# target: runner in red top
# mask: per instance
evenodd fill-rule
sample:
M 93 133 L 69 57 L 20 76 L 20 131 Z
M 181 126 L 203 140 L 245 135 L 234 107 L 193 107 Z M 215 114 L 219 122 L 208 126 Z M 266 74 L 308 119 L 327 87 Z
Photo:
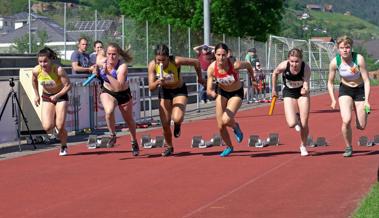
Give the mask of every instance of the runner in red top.
M 239 74 L 238 70 L 242 69 L 246 69 L 253 79 L 254 77 L 254 70 L 250 63 L 243 61 L 236 61 L 233 63 L 227 56 L 228 48 L 226 44 L 221 43 L 215 46 L 215 54 L 216 60 L 208 68 L 207 91 L 208 95 L 216 99 L 216 117 L 221 137 L 224 144 L 228 147 L 219 156 L 224 157 L 233 152 L 233 146 L 228 132 L 226 127 L 231 127 L 239 144 L 243 139 L 243 134 L 238 124 L 234 118 L 241 105 L 244 94 L 243 86 L 239 78 Z M 216 91 L 212 87 L 213 79 L 216 79 Z

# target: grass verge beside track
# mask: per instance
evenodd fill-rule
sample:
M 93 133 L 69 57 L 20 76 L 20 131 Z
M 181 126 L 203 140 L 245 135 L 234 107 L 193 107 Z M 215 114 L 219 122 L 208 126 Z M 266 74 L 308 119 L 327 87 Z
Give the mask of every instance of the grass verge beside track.
M 353 218 L 377 218 L 379 215 L 379 183 L 376 183 L 372 188 L 368 195 L 364 198 L 360 204 L 360 206 L 355 212 L 353 216 Z

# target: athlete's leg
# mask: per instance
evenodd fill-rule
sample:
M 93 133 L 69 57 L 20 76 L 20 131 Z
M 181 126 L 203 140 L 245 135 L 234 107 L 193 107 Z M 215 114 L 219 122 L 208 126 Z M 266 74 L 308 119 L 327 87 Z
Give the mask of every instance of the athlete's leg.
M 342 121 L 342 125 L 341 129 L 345 145 L 351 147 L 352 145 L 352 134 L 351 121 L 352 115 L 353 101 L 351 97 L 346 95 L 344 95 L 339 97 L 339 102 L 340 110 Z
M 52 129 L 56 126 L 55 122 L 55 118 L 56 112 L 54 103 L 42 101 L 42 111 L 41 115 L 42 125 L 43 129 L 47 132 L 51 132 Z
M 297 100 L 293 98 L 288 97 L 284 97 L 284 106 L 285 116 L 287 124 L 290 128 L 294 128 L 297 123 L 296 112 L 297 114 L 298 105 Z
M 115 98 L 109 94 L 107 93 L 101 93 L 100 95 L 100 99 L 102 103 L 104 109 L 106 122 L 107 124 L 108 129 L 111 134 L 112 135 L 116 135 L 115 126 L 115 117 L 114 112 L 117 105 L 117 102 Z
M 163 130 L 163 134 L 166 142 L 169 147 L 171 147 L 173 146 L 172 141 L 172 135 L 170 127 L 171 118 L 172 108 L 172 101 L 168 99 L 165 99 L 161 98 L 160 101 L 159 109 L 159 113 Z
M 137 141 L 136 132 L 136 125 L 135 121 L 133 117 L 133 102 L 131 98 L 129 101 L 123 104 L 119 105 L 119 108 L 123 117 L 123 118 L 127 124 L 131 135 L 131 140 L 133 141 Z
M 55 109 L 56 113 L 55 124 L 56 122 L 56 127 L 58 131 L 58 136 L 61 142 L 62 146 L 68 145 L 67 144 L 67 132 L 65 128 L 65 123 L 67 114 L 68 106 L 68 101 L 60 101 L 62 102 L 57 102 Z
M 232 128 L 234 128 L 236 127 L 235 116 L 242 103 L 242 99 L 241 98 L 236 96 L 229 99 L 227 102 L 226 108 L 222 115 L 222 121 L 223 125 L 228 126 Z
M 223 114 L 226 109 L 227 104 L 228 100 L 224 97 L 220 95 L 217 95 L 215 102 L 216 104 L 216 115 L 217 125 L 220 133 L 221 139 L 222 137 L 223 143 L 227 146 L 232 146 L 231 140 L 228 132 L 226 126 L 223 121 Z
M 183 122 L 185 113 L 186 106 L 188 98 L 187 96 L 177 96 L 173 98 L 172 111 L 172 119 L 174 123 L 174 135 L 175 137 L 179 137 L 180 135 L 180 131 L 181 123 Z
M 364 109 L 364 101 L 354 101 L 354 106 L 356 117 L 356 125 L 357 129 L 364 130 L 367 124 L 367 117 L 368 117 Z
M 303 96 L 298 99 L 298 105 L 300 117 L 301 127 L 300 133 L 301 137 L 302 144 L 305 145 L 306 145 L 307 138 L 309 133 L 309 129 L 308 122 L 310 107 L 310 97 L 308 96 Z

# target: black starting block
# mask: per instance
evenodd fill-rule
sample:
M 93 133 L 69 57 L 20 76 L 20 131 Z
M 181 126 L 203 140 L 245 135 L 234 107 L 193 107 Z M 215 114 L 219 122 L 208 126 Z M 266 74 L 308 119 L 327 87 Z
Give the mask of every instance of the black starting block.
M 265 140 L 260 139 L 258 135 L 251 135 L 248 140 L 248 146 L 251 147 L 265 147 L 270 145 L 274 145 L 278 146 L 279 144 L 279 134 L 277 133 L 270 133 L 268 138 Z
M 222 145 L 221 140 L 222 142 L 220 135 L 216 134 L 214 134 L 212 138 L 208 141 L 206 141 L 201 137 L 203 136 L 194 136 L 192 139 L 191 147 L 194 148 L 206 148 L 214 146 L 220 146 Z
M 315 147 L 326 146 L 328 145 L 327 141 L 325 137 L 317 137 L 315 141 L 313 140 L 312 136 L 308 136 L 307 141 L 307 146 L 311 147 Z
M 108 136 L 104 136 L 100 138 L 99 139 L 97 135 L 89 135 L 87 143 L 88 147 L 88 149 L 105 148 L 110 148 L 108 144 L 111 138 Z
M 379 144 L 379 135 L 375 135 L 373 140 L 371 140 L 366 136 L 361 136 L 358 141 L 358 145 L 361 146 L 369 146 L 369 147 L 373 146 L 377 144 Z
M 163 147 L 165 143 L 164 137 L 162 136 L 156 136 L 155 139 L 152 139 L 150 135 L 143 135 L 141 139 L 141 146 L 147 149 L 161 147 Z

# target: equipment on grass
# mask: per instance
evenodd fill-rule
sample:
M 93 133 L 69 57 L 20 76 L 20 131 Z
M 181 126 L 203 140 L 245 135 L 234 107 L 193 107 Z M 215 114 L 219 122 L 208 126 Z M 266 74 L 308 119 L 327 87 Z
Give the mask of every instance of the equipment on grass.
M 277 98 L 277 96 L 273 96 L 272 99 L 270 106 L 270 107 L 268 115 L 271 116 L 273 113 L 275 106 Z
M 83 83 L 83 86 L 87 86 L 95 77 L 96 79 L 96 74 L 93 74 L 87 78 Z
M 161 147 L 165 146 L 164 145 L 165 141 L 163 136 L 156 136 L 155 139 L 152 139 L 150 135 L 143 135 L 141 139 L 141 146 L 147 149 Z
M 250 135 L 250 136 L 248 140 L 248 146 L 251 147 L 256 147 L 260 148 L 265 147 L 270 145 L 274 145 L 278 146 L 279 144 L 279 134 L 277 133 L 270 133 L 268 138 L 265 140 L 260 139 L 258 135 Z
M 222 142 L 221 138 L 219 134 L 214 134 L 212 138 L 210 140 L 206 141 L 201 137 L 203 136 L 194 136 L 192 139 L 191 147 L 194 148 L 206 148 L 216 146 L 222 146 Z

